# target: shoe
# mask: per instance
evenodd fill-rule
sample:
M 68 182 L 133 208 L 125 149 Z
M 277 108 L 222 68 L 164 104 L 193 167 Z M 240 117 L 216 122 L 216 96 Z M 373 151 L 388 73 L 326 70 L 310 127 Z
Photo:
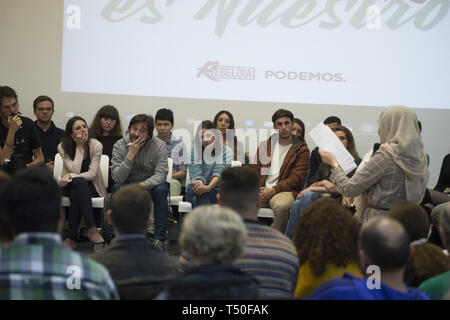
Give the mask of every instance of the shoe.
M 63 242 L 64 246 L 73 250 L 76 250 L 77 248 L 77 243 L 73 240 L 69 239 L 65 239 Z
M 165 252 L 166 250 L 166 245 L 165 241 L 156 239 L 153 242 L 153 243 L 156 247 L 156 248 L 162 252 Z
M 93 227 L 89 229 L 88 228 L 87 237 L 89 240 L 91 242 L 95 244 L 104 243 L 104 239 L 103 238 L 100 234 L 96 227 Z

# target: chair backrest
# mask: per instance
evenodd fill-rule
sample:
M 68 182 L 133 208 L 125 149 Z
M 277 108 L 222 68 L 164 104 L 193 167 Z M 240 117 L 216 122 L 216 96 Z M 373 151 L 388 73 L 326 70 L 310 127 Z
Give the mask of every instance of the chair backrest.
M 54 163 L 54 167 L 53 176 L 55 180 L 59 182 L 62 176 L 63 168 L 63 160 L 60 154 L 58 152 L 55 156 Z M 102 176 L 104 183 L 105 186 L 108 186 L 109 161 L 109 157 L 106 155 L 102 155 L 100 161 L 100 168 Z
M 170 158 L 168 158 L 168 171 L 166 181 L 167 182 L 170 184 L 172 179 L 173 169 L 173 160 Z

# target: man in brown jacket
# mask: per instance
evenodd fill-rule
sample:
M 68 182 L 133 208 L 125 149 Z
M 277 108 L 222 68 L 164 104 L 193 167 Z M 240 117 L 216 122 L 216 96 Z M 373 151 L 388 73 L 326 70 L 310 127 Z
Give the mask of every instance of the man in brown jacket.
M 257 154 L 257 161 L 252 167 L 259 176 L 260 188 L 260 197 L 261 207 L 270 207 L 274 212 L 274 218 L 272 227 L 284 233 L 289 216 L 290 209 L 297 193 L 303 188 L 309 168 L 310 154 L 307 145 L 292 134 L 293 126 L 293 115 L 290 111 L 283 109 L 278 109 L 272 117 L 274 129 L 278 130 L 278 136 L 272 136 L 266 141 L 260 144 Z M 278 138 L 278 142 L 272 141 L 274 138 Z M 272 146 L 274 149 L 272 153 Z

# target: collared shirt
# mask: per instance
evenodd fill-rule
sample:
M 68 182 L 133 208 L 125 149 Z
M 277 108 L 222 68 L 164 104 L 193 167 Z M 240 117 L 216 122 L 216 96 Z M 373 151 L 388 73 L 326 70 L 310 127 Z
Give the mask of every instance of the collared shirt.
M 181 139 L 177 139 L 171 132 L 169 140 L 165 143 L 168 157 L 172 158 L 173 162 L 173 169 L 172 173 L 183 171 L 187 172 L 187 158 L 184 154 L 185 144 Z
M 45 131 L 37 125 L 37 121 L 34 121 L 35 125 L 39 134 L 42 146 L 41 146 L 44 157 L 44 163 L 47 163 L 49 161 L 53 161 L 57 152 L 58 154 L 57 147 L 61 141 L 64 136 L 64 130 L 56 127 L 52 120 L 49 129 Z
M 54 233 L 35 232 L 19 234 L 11 246 L 0 250 L 0 300 L 8 299 L 15 300 L 55 300 L 118 299 L 118 295 L 112 279 L 104 266 L 63 246 L 60 235 Z

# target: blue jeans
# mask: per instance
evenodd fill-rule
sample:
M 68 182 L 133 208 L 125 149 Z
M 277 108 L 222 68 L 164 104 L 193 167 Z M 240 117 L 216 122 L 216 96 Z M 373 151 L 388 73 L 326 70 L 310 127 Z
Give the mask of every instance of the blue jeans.
M 152 188 L 149 192 L 150 192 L 154 207 L 154 227 L 155 231 L 154 238 L 162 241 L 166 240 L 168 211 L 168 204 L 169 184 L 165 182 Z M 112 187 L 112 194 L 114 194 L 118 189 L 127 184 L 114 184 Z
M 316 200 L 320 198 L 319 194 L 315 192 L 309 191 L 304 193 L 300 199 L 295 201 L 294 202 L 291 209 L 287 226 L 285 231 L 285 235 L 290 238 L 292 239 L 292 232 L 299 218 L 299 217 L 305 208 L 311 203 Z
M 189 185 L 187 191 L 186 197 L 188 202 L 192 203 L 192 209 L 193 209 L 198 206 L 202 205 L 206 205 L 217 204 L 217 198 L 216 196 L 218 192 L 218 188 L 214 188 L 210 191 L 201 195 L 197 195 L 191 187 L 191 185 Z

